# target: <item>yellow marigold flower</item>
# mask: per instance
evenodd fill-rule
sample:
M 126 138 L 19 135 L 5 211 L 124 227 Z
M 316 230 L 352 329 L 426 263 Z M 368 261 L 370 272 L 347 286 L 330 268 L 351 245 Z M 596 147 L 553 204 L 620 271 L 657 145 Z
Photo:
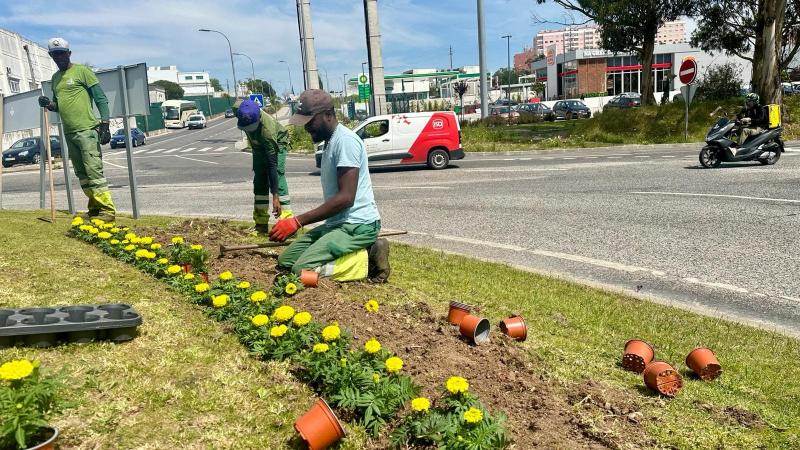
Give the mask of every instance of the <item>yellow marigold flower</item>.
M 138 259 L 146 258 L 149 253 L 149 251 L 145 249 L 140 249 L 135 252 L 135 257 Z
M 182 277 L 186 280 L 191 280 L 195 278 L 195 275 L 192 273 L 187 273 Z
M 314 345 L 313 350 L 314 353 L 323 353 L 328 351 L 329 349 L 329 345 L 324 343 L 318 343 Z
M 265 292 L 261 291 L 257 291 L 253 293 L 252 293 L 250 297 L 251 302 L 257 303 L 263 301 L 267 299 L 267 295 Z
M 341 367 L 346 367 L 347 363 L 347 358 L 342 358 L 341 357 L 340 362 Z
M 90 225 L 80 225 L 79 228 L 80 231 L 84 231 L 85 232 L 92 228 Z
M 338 325 L 334 324 L 325 327 L 322 331 L 322 336 L 324 340 L 328 342 L 333 341 L 339 338 L 341 334 L 341 331 Z
M 203 293 L 208 291 L 210 287 L 209 286 L 207 283 L 202 283 L 195 285 L 195 288 L 194 288 L 197 293 Z
M 159 258 L 157 262 L 162 265 L 165 265 L 169 263 L 169 260 L 166 258 Z
M 103 220 L 95 218 L 96 219 L 92 219 L 91 222 L 92 223 L 96 226 L 100 226 L 105 223 Z
M 115 234 L 119 232 L 120 232 L 120 228 L 118 227 L 113 227 L 110 231 L 110 232 Z
M 229 301 L 229 296 L 225 294 L 220 294 L 222 295 L 214 296 L 212 298 L 212 305 L 216 308 L 221 308 L 227 305 Z
M 290 320 L 295 315 L 295 311 L 292 307 L 287 305 L 283 305 L 276 309 L 273 314 L 273 320 L 280 322 L 285 322 Z
M 457 376 L 453 376 L 448 379 L 446 383 L 447 390 L 453 394 L 463 393 L 467 392 L 469 388 L 469 384 L 467 380 L 461 377 Z
M 269 323 L 269 318 L 267 315 L 263 314 L 259 314 L 257 315 L 256 315 L 251 318 L 251 322 L 253 325 L 258 327 L 263 326 Z
M 373 299 L 371 299 L 364 304 L 365 309 L 369 312 L 377 312 L 379 309 L 379 305 L 377 301 Z
M 141 243 L 141 239 L 139 237 L 133 236 L 135 237 L 130 238 L 130 242 L 133 244 L 137 244 Z
M 162 248 L 162 245 L 159 243 L 155 243 L 150 246 L 151 250 L 158 250 Z
M 33 372 L 34 366 L 31 362 L 25 359 L 20 360 L 15 360 L 4 363 L 0 368 L 0 379 L 7 380 L 18 380 L 27 377 Z
M 128 233 L 124 235 L 125 239 L 129 240 L 133 238 L 137 237 L 136 234 L 132 233 Z
M 381 344 L 374 338 L 367 341 L 364 346 L 366 352 L 372 354 L 379 352 L 381 349 Z
M 98 233 L 98 238 L 105 240 L 110 239 L 112 235 L 108 232 L 103 231 L 103 232 Z
M 294 317 L 293 322 L 296 326 L 301 327 L 306 325 L 311 322 L 312 317 L 309 312 L 304 311 L 296 314 Z
M 466 422 L 474 424 L 480 422 L 483 418 L 482 410 L 472 407 L 463 413 L 463 417 Z
M 93 227 L 88 230 L 90 234 L 95 235 L 97 235 L 99 232 L 100 231 L 96 228 Z
M 153 243 L 153 238 L 151 237 L 141 237 L 140 240 L 141 244 L 145 245 L 149 245 Z
M 225 271 L 219 275 L 219 279 L 223 281 L 228 281 L 232 279 L 233 278 L 233 274 L 229 271 Z
M 130 244 L 125 247 L 124 248 L 125 251 L 132 251 L 136 249 L 138 247 L 134 246 L 136 245 Z
M 388 373 L 396 373 L 400 371 L 403 367 L 403 360 L 398 357 L 389 357 L 385 362 L 385 367 Z
M 280 325 L 276 326 L 273 326 L 270 331 L 270 335 L 273 337 L 280 337 L 282 336 L 287 332 L 288 328 L 286 325 Z
M 173 275 L 178 273 L 181 272 L 182 268 L 180 266 L 176 265 L 172 265 L 166 268 L 167 272 L 167 273 L 172 274 L 174 274 Z
M 430 407 L 430 399 L 423 397 L 419 397 L 412 400 L 411 405 L 413 411 L 418 412 L 428 412 Z
M 172 237 L 171 241 L 173 245 L 180 245 L 184 244 L 184 238 L 181 236 L 176 236 Z
M 380 381 L 380 377 L 379 374 L 375 373 L 372 376 L 373 381 L 374 383 L 378 383 Z
M 100 228 L 106 230 L 112 229 L 114 228 L 114 224 L 112 223 L 106 223 L 102 225 L 101 224 Z
M 289 283 L 285 286 L 285 290 L 286 294 L 290 295 L 294 295 L 297 291 L 297 286 L 293 283 Z
M 127 231 L 125 232 L 129 231 L 129 227 L 124 227 L 123 226 L 122 231 Z
M 191 244 L 191 249 L 194 250 L 202 250 L 203 248 L 203 246 L 199 244 L 193 244 L 192 246 Z
M 79 216 L 73 218 L 71 223 L 73 227 L 76 226 L 78 226 L 84 224 L 84 220 L 80 217 Z
M 249 289 L 251 286 L 252 285 L 248 282 L 246 281 L 242 281 L 238 283 L 236 287 L 240 289 Z
M 117 245 L 121 242 L 117 239 L 112 239 L 109 241 L 111 245 Z
M 129 241 L 128 240 L 124 240 L 120 242 L 123 244 L 127 244 L 125 245 L 129 244 Z

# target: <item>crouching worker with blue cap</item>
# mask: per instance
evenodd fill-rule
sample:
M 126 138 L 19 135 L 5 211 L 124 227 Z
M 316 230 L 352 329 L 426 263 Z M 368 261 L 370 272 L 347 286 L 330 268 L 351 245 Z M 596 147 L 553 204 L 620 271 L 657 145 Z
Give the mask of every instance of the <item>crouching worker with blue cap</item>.
M 243 100 L 238 106 L 237 114 L 238 120 L 237 124 L 238 128 L 245 132 L 252 150 L 254 176 L 253 180 L 255 229 L 258 233 L 267 234 L 270 212 L 269 206 L 270 192 L 272 195 L 272 212 L 276 218 L 283 218 L 292 217 L 288 186 L 285 176 L 285 163 L 289 145 L 289 137 L 286 129 L 268 114 L 262 110 L 258 104 L 250 100 Z
M 278 258 L 278 268 L 285 271 L 291 271 L 298 275 L 304 270 L 312 270 L 335 281 L 350 281 L 368 278 L 374 282 L 386 282 L 390 274 L 388 240 L 378 238 L 381 227 L 381 219 L 374 196 L 369 172 L 367 155 L 363 141 L 351 130 L 338 122 L 331 96 L 323 90 L 313 89 L 304 92 L 299 99 L 299 108 L 290 120 L 290 124 L 304 127 L 315 143 L 325 142 L 321 161 L 320 176 L 323 198 L 323 204 L 298 216 L 279 220 L 270 231 L 270 240 L 282 242 L 297 232 L 301 227 L 323 221 L 323 224 L 298 237 Z

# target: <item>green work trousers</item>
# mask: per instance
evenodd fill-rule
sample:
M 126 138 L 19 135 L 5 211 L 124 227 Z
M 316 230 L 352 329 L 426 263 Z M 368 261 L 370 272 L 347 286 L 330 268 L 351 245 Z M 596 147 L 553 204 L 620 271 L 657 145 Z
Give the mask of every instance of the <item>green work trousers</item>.
M 98 134 L 94 129 L 89 129 L 66 134 L 66 138 L 70 160 L 80 184 L 81 188 L 88 198 L 88 211 L 90 215 L 97 215 L 102 213 L 114 216 L 116 212 L 104 173 Z
M 325 225 L 317 227 L 297 238 L 278 258 L 278 266 L 291 271 L 299 275 L 303 269 L 315 269 L 350 253 L 369 247 L 377 240 L 381 227 L 380 221 L 367 224 L 342 224 L 333 226 Z
M 253 168 L 254 176 L 253 180 L 254 202 L 254 208 L 253 217 L 256 224 L 268 225 L 270 214 L 269 201 L 270 203 L 269 180 L 268 155 L 266 150 L 259 148 L 253 148 Z M 287 149 L 281 145 L 277 155 L 278 189 L 279 200 L 282 210 L 282 217 L 291 216 L 290 198 L 285 173 Z

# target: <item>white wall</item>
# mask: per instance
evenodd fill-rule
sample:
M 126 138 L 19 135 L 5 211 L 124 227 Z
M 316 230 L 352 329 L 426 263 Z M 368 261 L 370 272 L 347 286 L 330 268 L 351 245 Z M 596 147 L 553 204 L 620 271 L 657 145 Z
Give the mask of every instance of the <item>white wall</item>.
M 16 93 L 11 90 L 10 77 L 19 81 L 19 92 L 25 92 L 30 91 L 33 83 L 37 89 L 41 86 L 42 79 L 49 81 L 58 68 L 47 53 L 47 49 L 30 40 L 25 38 L 18 34 L 4 29 L 0 29 L 0 93 L 7 96 Z M 30 55 L 30 64 L 28 60 L 28 51 Z M 26 44 L 28 48 L 27 53 L 24 47 Z M 33 72 L 30 71 L 33 66 Z

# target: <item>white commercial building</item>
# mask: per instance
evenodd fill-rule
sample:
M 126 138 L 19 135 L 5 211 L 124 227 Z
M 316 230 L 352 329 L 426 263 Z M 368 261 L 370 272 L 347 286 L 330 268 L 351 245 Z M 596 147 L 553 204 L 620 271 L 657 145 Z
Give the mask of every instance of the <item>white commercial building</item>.
M 588 49 L 597 49 L 601 47 L 600 28 L 596 25 L 584 25 L 554 30 L 543 30 L 537 33 L 533 40 L 533 49 L 537 55 L 544 55 L 548 47 L 555 45 L 558 53 L 562 53 L 575 50 Z M 684 22 L 680 21 L 666 22 L 659 30 L 656 39 L 656 44 L 675 44 L 687 42 Z
M 7 96 L 40 88 L 42 80 L 49 81 L 58 69 L 50 57 L 46 48 L 39 45 L 35 42 L 25 38 L 18 34 L 4 29 L 0 29 L 0 95 Z
M 169 81 L 178 84 L 184 91 L 184 96 L 198 96 L 213 95 L 214 91 L 210 82 L 210 77 L 208 72 L 182 72 L 177 69 L 177 66 L 150 66 L 148 69 L 148 83 L 151 84 L 156 81 L 163 80 Z

